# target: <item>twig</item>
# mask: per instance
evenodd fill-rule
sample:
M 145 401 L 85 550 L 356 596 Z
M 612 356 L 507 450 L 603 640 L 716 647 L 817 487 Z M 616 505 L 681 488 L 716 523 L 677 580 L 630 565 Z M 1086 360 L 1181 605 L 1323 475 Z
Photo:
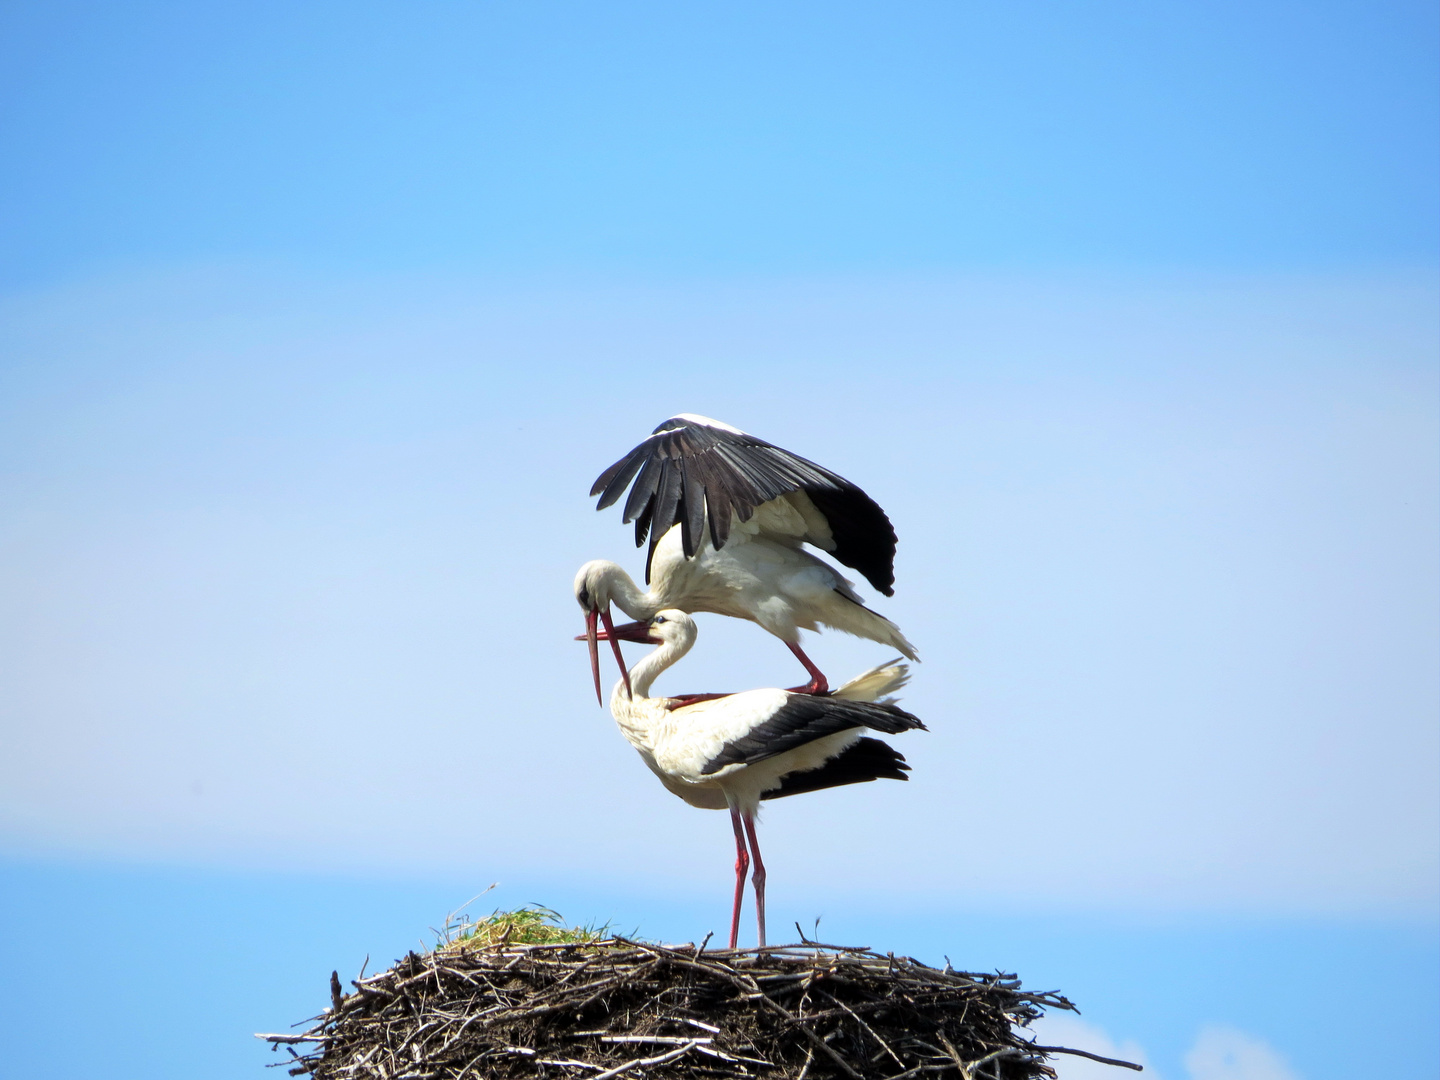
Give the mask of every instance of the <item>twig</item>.
M 1143 1071 L 1143 1065 L 1119 1059 L 1113 1059 L 1105 1057 L 1086 1051 L 1071 1048 L 1047 1046 L 1031 1044 L 1032 1049 L 1047 1054 L 1064 1054 L 1084 1057 L 1105 1064 L 1128 1068 L 1137 1071 Z
M 906 1067 L 904 1063 L 885 1040 L 878 1035 L 856 1012 L 843 1002 L 840 1001 L 827 991 L 821 990 L 820 992 L 843 1009 L 847 1013 L 854 1018 L 859 1025 L 874 1038 L 890 1057 L 900 1066 L 902 1070 Z
M 608 1080 L 632 1068 L 662 1064 L 674 1060 L 688 1052 L 697 1044 L 692 1042 L 664 1054 L 649 1058 L 638 1058 L 610 1070 L 598 1074 L 590 1080 Z

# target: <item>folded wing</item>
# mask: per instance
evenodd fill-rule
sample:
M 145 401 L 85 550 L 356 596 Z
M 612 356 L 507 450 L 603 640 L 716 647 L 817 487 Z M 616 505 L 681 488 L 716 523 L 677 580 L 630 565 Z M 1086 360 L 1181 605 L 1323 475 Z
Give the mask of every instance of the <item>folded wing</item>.
M 882 778 L 906 781 L 910 769 L 903 755 L 879 739 L 864 736 L 816 769 L 789 773 L 782 777 L 778 787 L 765 791 L 760 798 L 767 800 L 840 786 L 873 781 Z
M 835 697 L 789 694 L 784 704 L 744 732 L 726 743 L 704 765 L 701 775 L 712 775 L 731 765 L 751 765 L 790 751 L 827 736 L 858 728 L 867 728 L 890 734 L 924 728 L 924 724 L 916 717 L 893 705 L 843 700 Z

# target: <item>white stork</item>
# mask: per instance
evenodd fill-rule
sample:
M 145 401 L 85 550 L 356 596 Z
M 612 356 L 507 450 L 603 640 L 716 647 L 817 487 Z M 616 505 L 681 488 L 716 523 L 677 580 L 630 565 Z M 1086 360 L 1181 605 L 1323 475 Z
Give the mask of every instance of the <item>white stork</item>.
M 637 547 L 650 535 L 645 591 L 617 564 L 600 559 L 582 565 L 575 579 L 575 596 L 585 612 L 597 696 L 602 702 L 596 631 L 597 618 L 610 630 L 610 603 L 642 622 L 664 609 L 714 613 L 752 620 L 785 642 L 812 678 L 796 692 L 824 694 L 828 680 L 799 646 L 800 629 L 816 631 L 823 625 L 885 644 L 915 661 L 915 649 L 895 624 L 866 607 L 850 581 L 801 546 L 808 543 L 861 572 L 883 595 L 893 595 L 895 532 L 883 510 L 858 487 L 816 464 L 719 421 L 683 413 L 662 423 L 651 436 L 600 475 L 591 490 L 602 510 L 614 503 L 633 480 L 623 519 L 636 522 Z M 625 675 L 617 643 L 615 657 Z
M 778 689 L 760 689 L 701 700 L 648 697 L 653 681 L 691 649 L 696 637 L 696 624 L 687 613 L 674 609 L 659 612 L 648 621 L 607 628 L 602 639 L 647 642 L 660 646 L 631 668 L 628 679 L 616 683 L 610 709 L 622 733 L 668 790 L 697 808 L 729 809 L 738 852 L 729 948 L 736 948 L 744 882 L 752 856 L 759 946 L 765 946 L 765 872 L 754 823 L 760 800 L 883 778 L 907 780 L 905 758 L 881 740 L 861 736 L 866 728 L 892 734 L 926 727 L 919 719 L 893 705 L 889 696 L 909 678 L 906 666 L 894 663 L 871 670 L 826 697 Z

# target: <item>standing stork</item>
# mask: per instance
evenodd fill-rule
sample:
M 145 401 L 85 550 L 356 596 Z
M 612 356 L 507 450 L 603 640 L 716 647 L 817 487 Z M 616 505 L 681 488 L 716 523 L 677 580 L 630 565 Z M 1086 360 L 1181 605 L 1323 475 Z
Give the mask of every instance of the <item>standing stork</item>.
M 881 594 L 893 596 L 895 532 L 883 510 L 857 486 L 816 464 L 719 421 L 683 413 L 662 423 L 652 435 L 600 475 L 591 489 L 601 511 L 616 502 L 629 485 L 623 521 L 635 521 L 637 547 L 650 537 L 645 591 L 616 563 L 598 559 L 582 566 L 575 579 L 575 596 L 584 611 L 597 696 L 601 701 L 596 619 L 611 631 L 610 606 L 613 602 L 635 620 L 646 621 L 663 609 L 716 613 L 751 620 L 784 641 L 811 677 L 796 693 L 825 694 L 828 680 L 799 646 L 800 630 L 816 631 L 823 625 L 884 644 L 916 661 L 915 649 L 895 624 L 865 606 L 851 582 L 801 546 L 808 543 L 860 572 Z M 624 679 L 629 679 L 616 642 L 613 646 Z
M 736 842 L 735 884 L 729 945 L 736 948 L 745 879 L 752 858 L 759 946 L 766 944 L 764 885 L 766 877 L 755 826 L 759 801 L 882 778 L 907 780 L 905 758 L 882 741 L 861 735 L 867 729 L 893 734 L 926 727 L 919 719 L 895 706 L 886 696 L 901 687 L 909 676 L 903 664 L 875 668 L 824 697 L 777 689 L 759 689 L 696 702 L 647 696 L 655 679 L 688 652 L 696 639 L 696 624 L 686 612 L 674 609 L 659 612 L 648 621 L 607 628 L 601 637 L 610 641 L 629 640 L 658 645 L 613 688 L 610 710 L 622 733 L 668 790 L 697 808 L 729 809 Z

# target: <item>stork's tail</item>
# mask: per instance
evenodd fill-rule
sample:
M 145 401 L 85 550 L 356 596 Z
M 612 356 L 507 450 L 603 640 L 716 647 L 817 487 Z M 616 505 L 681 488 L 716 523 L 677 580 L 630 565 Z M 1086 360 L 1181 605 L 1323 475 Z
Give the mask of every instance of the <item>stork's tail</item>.
M 910 660 L 915 661 L 919 659 L 915 649 L 895 623 L 867 607 L 845 582 L 835 589 L 834 594 L 841 602 L 826 605 L 826 611 L 819 619 L 832 628 L 885 645 L 898 651 Z
M 851 679 L 834 691 L 832 696 L 859 702 L 872 702 L 882 704 L 892 704 L 895 699 L 893 695 L 907 684 L 910 676 L 909 665 L 897 659 L 871 669 Z

